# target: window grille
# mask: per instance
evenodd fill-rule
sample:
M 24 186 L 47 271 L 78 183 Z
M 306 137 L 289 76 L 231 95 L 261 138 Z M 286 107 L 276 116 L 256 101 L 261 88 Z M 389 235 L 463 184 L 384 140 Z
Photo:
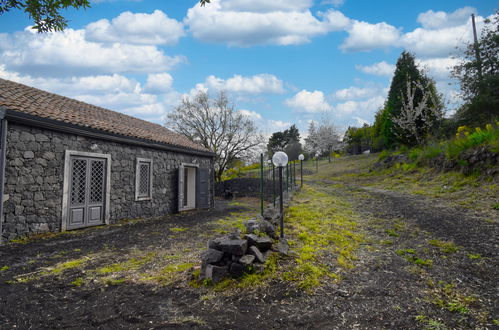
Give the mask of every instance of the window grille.
M 147 159 L 137 158 L 136 175 L 136 200 L 144 200 L 152 198 L 152 159 Z

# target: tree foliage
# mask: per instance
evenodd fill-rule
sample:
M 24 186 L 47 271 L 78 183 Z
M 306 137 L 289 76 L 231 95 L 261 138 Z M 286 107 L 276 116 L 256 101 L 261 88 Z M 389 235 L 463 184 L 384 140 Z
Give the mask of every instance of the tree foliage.
M 309 126 L 308 135 L 305 140 L 306 146 L 307 151 L 313 155 L 318 154 L 322 156 L 328 156 L 336 147 L 340 141 L 340 135 L 338 131 L 328 113 L 324 113 L 321 118 L 320 122 L 317 127 L 315 123 L 311 122 Z
M 464 58 L 458 65 L 453 68 L 452 76 L 459 80 L 462 95 L 466 103 L 458 110 L 456 117 L 460 124 L 479 126 L 485 123 L 495 120 L 499 117 L 499 26 L 499 15 L 497 12 L 491 20 L 486 20 L 478 44 L 471 43 L 467 44 L 464 54 Z M 479 58 L 476 57 L 476 52 L 479 52 Z
M 357 154 L 361 153 L 366 150 L 371 150 L 373 141 L 372 136 L 373 127 L 365 123 L 362 128 L 352 127 L 348 127 L 343 140 L 346 144 L 346 148 L 349 153 L 353 154 Z
M 300 139 L 299 129 L 293 124 L 290 128 L 283 131 L 276 132 L 272 134 L 268 141 L 267 148 L 269 155 L 273 155 L 276 151 L 285 151 L 286 147 L 291 143 L 299 143 Z
M 413 104 L 420 105 L 423 100 L 425 90 L 430 90 L 433 94 L 432 98 L 425 99 L 426 104 L 422 109 L 426 111 L 434 106 L 428 103 L 434 102 L 440 111 L 443 106 L 439 95 L 436 90 L 435 84 L 416 64 L 414 55 L 408 52 L 403 51 L 397 62 L 395 71 L 391 83 L 387 99 L 382 109 L 380 109 L 376 115 L 373 127 L 374 139 L 373 143 L 376 149 L 392 148 L 400 144 L 412 144 L 413 140 L 403 135 L 408 132 L 399 125 L 395 125 L 393 119 L 400 118 L 401 111 L 404 111 L 404 100 L 408 100 L 407 87 L 407 82 L 418 82 L 424 89 L 416 89 L 411 97 Z M 422 129 L 423 123 L 420 117 L 415 123 L 420 132 Z
M 405 145 L 418 145 L 424 142 L 425 138 L 434 131 L 441 120 L 443 116 L 441 109 L 442 108 L 432 84 L 424 86 L 418 81 L 412 82 L 408 80 L 406 93 L 402 97 L 402 108 L 399 114 L 391 118 L 393 123 L 398 140 Z M 421 94 L 422 98 L 417 103 L 416 98 L 416 94 Z
M 234 107 L 230 104 L 227 96 L 223 91 L 214 100 L 209 97 L 208 93 L 201 91 L 191 100 L 187 97 L 183 99 L 181 104 L 174 109 L 174 111 L 168 114 L 167 119 L 166 126 L 177 132 L 202 145 L 215 153 L 215 178 L 220 181 L 222 174 L 229 164 L 234 162 L 237 158 L 244 158 L 247 154 L 251 153 L 251 149 L 262 143 L 262 136 L 258 132 L 252 120 L 240 113 L 234 111 Z
M 68 21 L 61 14 L 61 10 L 70 8 L 81 9 L 89 8 L 90 4 L 88 0 L 0 0 L 0 15 L 14 9 L 23 11 L 28 14 L 30 18 L 34 21 L 33 29 L 39 30 L 37 32 L 62 31 L 67 27 Z
M 0 15 L 15 9 L 16 10 L 21 10 L 28 14 L 29 16 L 34 22 L 33 28 L 39 32 L 63 31 L 68 25 L 68 20 L 62 16 L 61 11 L 68 8 L 82 9 L 89 8 L 90 4 L 89 0 L 0 0 Z M 200 0 L 200 5 L 203 6 L 208 3 L 210 3 L 210 0 Z

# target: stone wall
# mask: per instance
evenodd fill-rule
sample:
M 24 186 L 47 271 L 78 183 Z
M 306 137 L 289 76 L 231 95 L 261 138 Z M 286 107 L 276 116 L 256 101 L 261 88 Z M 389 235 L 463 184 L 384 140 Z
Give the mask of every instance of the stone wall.
M 125 219 L 152 217 L 172 213 L 177 210 L 178 168 L 181 163 L 197 163 L 203 168 L 212 168 L 211 158 L 164 151 L 156 149 L 118 143 L 10 123 L 7 134 L 7 144 L 4 201 L 4 222 L 2 226 L 2 237 L 7 240 L 27 234 L 61 230 L 61 225 L 65 150 L 107 154 L 111 156 L 110 223 Z M 137 157 L 153 159 L 153 189 L 152 200 L 135 202 L 135 173 Z M 213 201 L 212 191 L 209 199 Z
M 235 192 L 235 197 L 260 197 L 260 178 L 237 178 L 216 183 L 215 188 L 215 195 L 219 197 L 231 197 Z M 272 184 L 272 180 L 265 180 L 264 185 L 264 193 L 265 199 L 270 200 L 272 199 L 273 189 Z M 276 194 L 278 194 L 278 188 L 276 182 Z

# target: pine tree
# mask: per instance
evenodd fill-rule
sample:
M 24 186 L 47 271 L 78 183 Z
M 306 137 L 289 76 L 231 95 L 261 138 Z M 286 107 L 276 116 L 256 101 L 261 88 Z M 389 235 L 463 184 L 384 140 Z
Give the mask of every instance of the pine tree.
M 414 144 L 414 139 L 404 137 L 405 132 L 399 125 L 395 125 L 393 119 L 400 117 L 401 113 L 404 108 L 404 100 L 408 100 L 407 89 L 407 83 L 423 85 L 425 89 L 417 89 L 413 97 L 414 104 L 419 104 L 424 98 L 423 90 L 429 90 L 434 94 L 432 98 L 436 103 L 435 105 L 440 111 L 442 107 L 439 95 L 436 92 L 436 88 L 434 82 L 421 70 L 417 66 L 414 55 L 408 52 L 404 51 L 400 56 L 397 62 L 395 71 L 391 83 L 387 99 L 383 108 L 379 110 L 376 116 L 373 129 L 375 133 L 375 145 L 377 149 L 392 148 L 400 144 Z M 414 123 L 418 126 L 423 126 L 422 121 Z M 431 102 L 427 97 L 425 102 Z

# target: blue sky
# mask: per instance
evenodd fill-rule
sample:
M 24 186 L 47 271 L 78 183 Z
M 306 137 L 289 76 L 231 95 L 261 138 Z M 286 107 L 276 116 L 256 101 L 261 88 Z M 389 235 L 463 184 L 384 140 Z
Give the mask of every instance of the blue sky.
M 17 10 L 0 16 L 0 77 L 12 80 L 162 124 L 165 117 L 183 98 L 193 96 L 199 89 L 214 94 L 223 89 L 229 93 L 236 109 L 253 118 L 264 134 L 285 129 L 295 123 L 304 134 L 310 120 L 319 120 L 326 112 L 338 127 L 358 126 L 365 122 L 372 123 L 376 110 L 383 104 L 396 60 L 404 48 L 414 53 L 420 63 L 436 81 L 440 92 L 445 96 L 449 113 L 460 103 L 457 83 L 449 78 L 449 68 L 459 60 L 460 51 L 455 48 L 472 39 L 470 13 L 476 13 L 478 26 L 497 9 L 497 2 L 485 0 L 414 1 L 302 0 L 215 0 L 201 9 L 194 0 L 122 0 L 94 0 L 90 9 L 76 11 L 71 9 L 65 15 L 70 21 L 67 31 L 40 35 L 29 30 L 30 19 Z

